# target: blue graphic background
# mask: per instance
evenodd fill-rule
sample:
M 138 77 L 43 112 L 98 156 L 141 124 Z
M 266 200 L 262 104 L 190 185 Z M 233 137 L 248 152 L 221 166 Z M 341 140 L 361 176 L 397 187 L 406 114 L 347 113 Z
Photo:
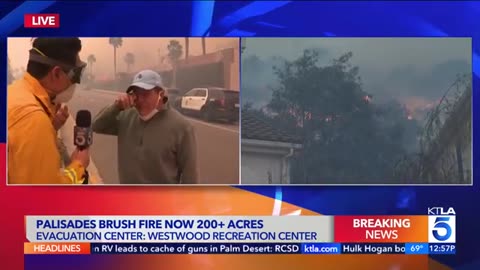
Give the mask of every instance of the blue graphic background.
M 0 56 L 0 84 L 6 85 L 6 36 L 78 36 L 83 37 L 106 36 L 135 37 L 152 36 L 260 36 L 283 37 L 309 36 L 374 37 L 407 37 L 426 36 L 473 37 L 473 75 L 474 141 L 479 136 L 475 134 L 478 115 L 478 94 L 480 63 L 480 3 L 471 1 L 441 2 L 359 2 L 244 1 L 230 2 L 197 1 L 131 2 L 121 1 L 99 2 L 81 2 L 53 1 L 33 2 L 12 1 L 3 3 L 0 12 Z M 435 258 L 457 269 L 479 269 L 480 248 L 476 244 L 479 237 L 476 220 L 480 199 L 478 187 L 242 187 L 251 191 L 273 197 L 325 214 L 425 214 L 428 206 L 453 206 L 457 213 L 457 255 Z M 23 29 L 23 13 L 60 13 L 60 29 Z M 6 142 L 5 110 L 0 110 L 0 142 Z M 4 94 L 0 100 L 0 108 L 7 108 Z M 479 165 L 479 160 L 474 154 L 473 163 L 476 169 Z M 474 143 L 474 153 L 478 153 L 478 146 Z

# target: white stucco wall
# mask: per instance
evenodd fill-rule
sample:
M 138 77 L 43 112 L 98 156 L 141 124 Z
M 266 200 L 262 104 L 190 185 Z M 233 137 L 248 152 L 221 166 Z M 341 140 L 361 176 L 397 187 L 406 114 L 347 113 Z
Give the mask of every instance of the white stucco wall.
M 268 177 L 269 171 L 271 172 L 272 184 L 281 184 L 282 155 L 266 154 L 251 152 L 243 152 L 242 150 L 241 171 L 242 184 L 269 184 Z
M 301 149 L 301 145 L 281 142 L 269 141 L 246 139 L 242 139 L 241 148 L 241 184 L 290 184 L 290 158 L 294 153 L 294 151 Z M 269 173 L 271 176 L 271 182 L 269 182 Z

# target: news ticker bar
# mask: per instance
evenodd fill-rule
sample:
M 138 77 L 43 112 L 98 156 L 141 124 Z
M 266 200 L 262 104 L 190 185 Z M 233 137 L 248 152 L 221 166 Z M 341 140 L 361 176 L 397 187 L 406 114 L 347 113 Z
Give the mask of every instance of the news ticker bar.
M 402 243 L 289 243 L 63 243 L 25 243 L 24 250 L 24 254 L 133 254 L 286 254 L 300 254 L 323 255 L 348 254 L 396 254 L 419 255 L 453 255 L 456 253 L 455 244 Z

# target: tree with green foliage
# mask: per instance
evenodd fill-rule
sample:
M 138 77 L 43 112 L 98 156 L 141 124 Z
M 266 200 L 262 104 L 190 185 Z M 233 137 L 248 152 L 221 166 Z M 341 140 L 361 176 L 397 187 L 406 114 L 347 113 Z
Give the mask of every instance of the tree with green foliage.
M 293 161 L 292 176 L 293 181 L 308 183 L 354 183 L 358 182 L 383 183 L 384 180 L 392 178 L 394 165 L 406 151 L 404 146 L 406 129 L 415 129 L 415 125 L 408 127 L 409 121 L 403 107 L 398 104 L 380 107 L 372 103 L 372 96 L 363 89 L 358 67 L 354 66 L 350 63 L 353 54 L 349 52 L 332 61 L 329 65 L 319 66 L 320 54 L 315 50 L 305 50 L 297 60 L 286 61 L 281 65 L 274 68 L 279 86 L 274 88 L 272 98 L 268 106 L 274 116 L 272 121 L 279 128 L 293 131 L 303 142 L 303 153 Z
M 170 40 L 167 46 L 168 54 L 168 58 L 172 66 L 173 70 L 172 75 L 173 73 L 173 87 L 177 86 L 176 85 L 176 77 L 178 61 L 179 61 L 183 54 L 183 50 L 182 46 L 178 40 Z

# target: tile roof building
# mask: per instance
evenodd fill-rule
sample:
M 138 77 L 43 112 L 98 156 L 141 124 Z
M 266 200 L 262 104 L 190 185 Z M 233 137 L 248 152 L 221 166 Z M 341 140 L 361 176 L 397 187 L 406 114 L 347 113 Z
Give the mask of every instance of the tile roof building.
M 291 134 L 286 131 L 277 129 L 265 120 L 249 112 L 242 112 L 241 117 L 241 159 L 241 176 L 243 184 L 290 184 L 290 159 L 296 151 L 301 149 L 300 139 Z

